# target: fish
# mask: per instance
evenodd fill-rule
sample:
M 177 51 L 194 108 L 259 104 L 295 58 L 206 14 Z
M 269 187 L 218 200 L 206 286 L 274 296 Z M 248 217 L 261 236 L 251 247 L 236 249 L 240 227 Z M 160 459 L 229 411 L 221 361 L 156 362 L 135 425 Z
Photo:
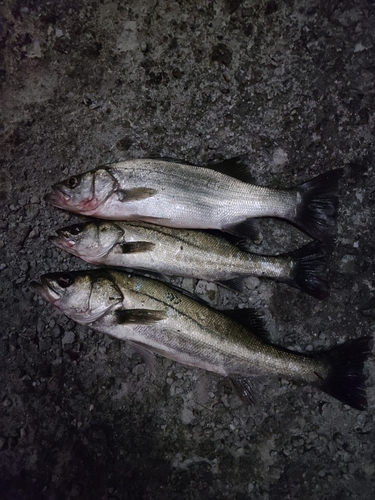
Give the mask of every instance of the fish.
M 71 225 L 57 230 L 57 235 L 49 237 L 50 241 L 58 247 L 78 257 L 91 264 L 125 268 L 140 271 L 150 271 L 159 276 L 180 276 L 216 282 L 237 290 L 242 289 L 243 279 L 250 276 L 256 276 L 274 279 L 289 284 L 319 299 L 326 299 L 329 294 L 329 285 L 326 279 L 326 264 L 327 256 L 320 243 L 311 242 L 299 249 L 289 253 L 276 256 L 264 256 L 244 251 L 223 238 L 203 231 L 165 227 L 143 222 L 119 221 L 95 220 Z
M 84 173 L 71 176 L 67 179 L 52 186 L 52 191 L 45 196 L 45 201 L 56 207 L 83 215 L 112 220 L 134 220 L 152 223 L 164 226 L 191 229 L 215 229 L 242 237 L 254 239 L 256 234 L 252 218 L 267 217 L 276 217 L 290 222 L 313 238 L 332 245 L 336 234 L 336 219 L 338 204 L 338 182 L 344 171 L 340 168 L 329 171 L 309 181 L 289 189 L 280 190 L 254 185 L 249 182 L 249 174 L 244 166 L 243 157 L 237 157 L 206 167 L 193 165 L 179 160 L 146 158 L 121 161 L 117 163 L 100 166 Z
M 30 286 L 45 300 L 74 321 L 116 338 L 126 341 L 143 357 L 150 369 L 151 373 L 155 374 L 155 354 L 189 366 L 203 369 L 230 378 L 244 400 L 249 403 L 256 401 L 256 384 L 263 377 L 281 377 L 302 384 L 310 384 L 348 405 L 360 410 L 366 409 L 367 403 L 364 371 L 364 364 L 372 349 L 373 341 L 371 336 L 351 340 L 328 351 L 307 355 L 274 346 L 265 340 L 266 331 L 262 323 L 252 310 L 242 310 L 223 313 L 162 282 L 146 277 L 111 269 L 102 268 L 82 271 L 49 273 L 41 276 L 40 282 L 32 281 Z

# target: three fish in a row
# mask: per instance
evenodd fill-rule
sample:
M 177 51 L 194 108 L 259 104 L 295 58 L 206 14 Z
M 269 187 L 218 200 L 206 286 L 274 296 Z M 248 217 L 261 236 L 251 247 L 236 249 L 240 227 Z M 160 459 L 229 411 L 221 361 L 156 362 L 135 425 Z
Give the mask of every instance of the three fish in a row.
M 324 244 L 330 244 L 334 241 L 337 206 L 337 186 L 343 170 L 333 170 L 299 186 L 286 190 L 276 190 L 249 184 L 240 157 L 213 166 L 201 167 L 170 160 L 139 159 L 103 166 L 56 184 L 45 200 L 53 205 L 76 213 L 109 220 L 76 224 L 58 231 L 52 242 L 91 263 L 149 271 L 159 274 L 186 276 L 220 282 L 237 288 L 243 278 L 252 275 L 274 278 L 299 288 L 318 298 L 325 298 L 328 294 L 328 285 L 324 276 L 325 255 L 318 243 L 312 243 L 290 254 L 268 257 L 248 253 L 223 238 L 195 229 L 216 229 L 246 238 L 253 234 L 252 218 L 257 217 L 278 217 L 287 220 Z M 33 282 L 34 289 L 45 299 L 77 322 L 127 341 L 142 355 L 153 373 L 154 369 L 154 355 L 158 354 L 187 365 L 203 368 L 231 378 L 243 399 L 253 401 L 259 376 L 273 375 L 316 386 L 341 401 L 361 410 L 367 406 L 363 365 L 371 350 L 372 338 L 366 337 L 350 341 L 329 351 L 307 356 L 270 345 L 265 340 L 266 331 L 252 310 L 218 311 L 187 294 L 157 280 L 109 268 L 65 273 L 50 273 L 41 277 L 41 284 Z

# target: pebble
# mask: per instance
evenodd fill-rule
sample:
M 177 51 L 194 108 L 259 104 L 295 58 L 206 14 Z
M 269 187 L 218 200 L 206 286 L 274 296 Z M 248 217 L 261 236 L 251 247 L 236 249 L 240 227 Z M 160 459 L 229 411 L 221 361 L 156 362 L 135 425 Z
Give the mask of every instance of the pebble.
M 132 374 L 137 375 L 141 375 L 145 373 L 145 368 L 143 364 L 139 364 L 135 366 L 132 371 Z
M 66 344 L 70 344 L 74 342 L 75 338 L 75 333 L 72 331 L 67 331 L 64 335 L 62 339 L 62 344 L 64 345 Z
M 39 227 L 35 227 L 31 232 L 30 231 L 29 238 L 34 238 L 39 236 L 40 235 L 40 231 Z
M 0 436 L 0 450 L 4 450 L 6 448 L 7 438 Z
M 44 320 L 40 317 L 38 317 L 37 322 L 36 329 L 39 334 L 43 332 L 45 328 L 45 324 Z
M 294 436 L 291 441 L 294 448 L 301 447 L 305 442 L 302 436 Z
M 57 338 L 61 336 L 63 332 L 63 330 L 61 326 L 57 325 L 53 328 L 52 332 L 52 336 L 55 338 Z
M 246 279 L 246 285 L 248 289 L 253 290 L 257 288 L 260 282 L 260 280 L 256 277 L 250 277 Z
M 47 338 L 40 338 L 39 341 L 39 350 L 43 352 L 47 351 L 51 348 L 52 342 L 51 338 L 49 337 L 45 337 Z
M 29 268 L 29 262 L 27 261 L 23 261 L 19 266 L 20 270 L 24 272 L 27 272 Z

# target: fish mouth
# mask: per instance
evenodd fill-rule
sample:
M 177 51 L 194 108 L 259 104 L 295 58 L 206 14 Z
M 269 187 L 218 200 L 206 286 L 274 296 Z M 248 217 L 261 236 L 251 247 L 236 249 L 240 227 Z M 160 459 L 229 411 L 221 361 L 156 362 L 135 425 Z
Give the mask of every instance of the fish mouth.
M 75 244 L 75 241 L 68 237 L 64 230 L 60 230 L 62 229 L 56 231 L 57 235 L 53 235 L 48 237 L 49 241 L 59 248 L 60 248 L 64 250 L 69 250 L 73 248 Z
M 44 200 L 48 203 L 59 208 L 62 207 L 69 205 L 70 199 L 71 201 L 71 197 L 69 194 L 65 193 L 55 185 L 56 186 L 52 186 L 52 192 L 47 194 L 44 196 Z
M 31 281 L 30 285 L 36 293 L 40 295 L 43 299 L 52 304 L 54 304 L 60 299 L 60 295 L 56 291 L 53 286 L 53 282 L 45 276 L 41 276 L 41 284 L 36 281 Z

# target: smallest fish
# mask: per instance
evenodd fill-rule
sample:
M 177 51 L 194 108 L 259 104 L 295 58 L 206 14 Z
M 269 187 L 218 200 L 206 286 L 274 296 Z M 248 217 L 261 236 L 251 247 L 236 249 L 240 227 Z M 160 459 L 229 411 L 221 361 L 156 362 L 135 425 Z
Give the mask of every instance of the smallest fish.
M 162 275 L 187 277 L 220 283 L 237 290 L 242 289 L 243 280 L 250 276 L 256 276 L 273 279 L 293 286 L 318 299 L 325 299 L 329 294 L 329 287 L 326 277 L 326 265 L 327 255 L 321 243 L 313 242 L 293 252 L 274 256 L 259 255 L 245 251 L 221 237 L 202 231 L 164 227 L 142 222 L 130 222 L 93 220 L 85 223 L 76 224 L 57 230 L 57 236 L 50 236 L 50 241 L 58 247 L 69 252 L 94 265 L 103 265 L 150 272 Z

